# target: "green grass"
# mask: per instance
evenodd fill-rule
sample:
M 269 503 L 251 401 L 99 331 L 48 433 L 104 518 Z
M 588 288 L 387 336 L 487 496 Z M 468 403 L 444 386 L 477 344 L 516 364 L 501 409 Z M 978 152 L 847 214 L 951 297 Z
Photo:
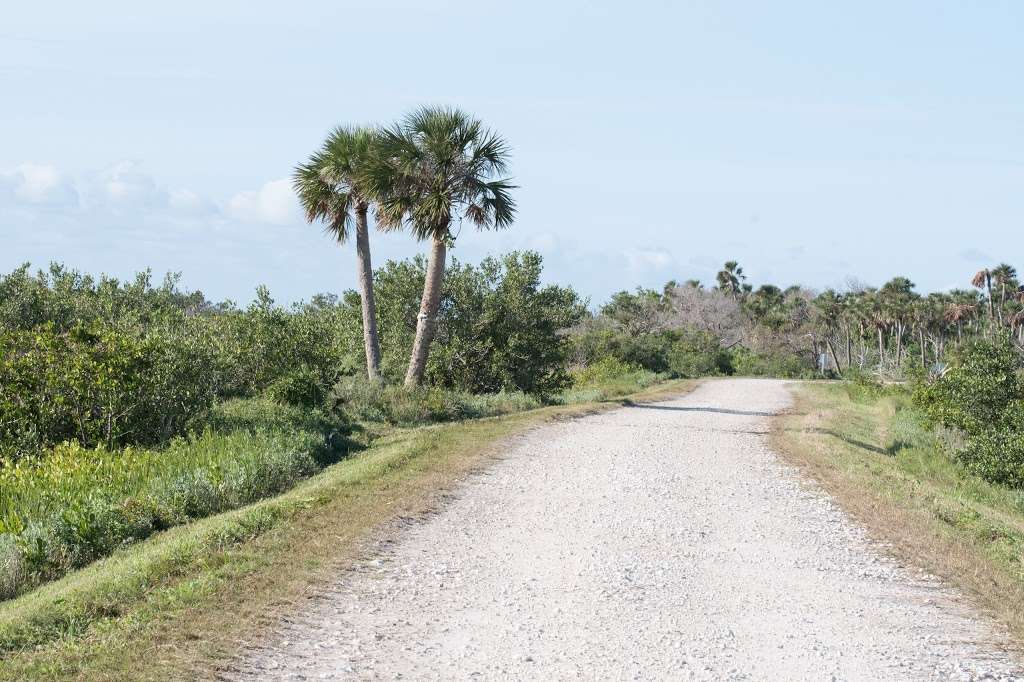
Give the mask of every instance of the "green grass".
M 88 449 L 73 443 L 63 444 L 37 458 L 24 459 L 0 468 L 0 599 L 7 598 L 93 562 L 123 546 L 144 539 L 153 533 L 241 506 L 283 492 L 337 458 L 344 451 L 328 446 L 322 429 L 311 424 L 311 415 L 262 400 L 228 402 L 217 410 L 211 423 L 224 431 L 208 426 L 204 432 L 189 438 L 181 438 L 160 449 L 128 448 L 110 451 L 102 447 Z
M 569 406 L 554 406 L 493 418 L 392 430 L 378 437 L 369 447 L 309 478 L 282 495 L 155 534 L 147 540 L 116 550 L 111 556 L 0 605 L 0 680 L 114 679 L 136 680 L 205 678 L 236 649 L 239 641 L 286 611 L 318 581 L 331 578 L 358 554 L 359 540 L 382 523 L 401 515 L 424 513 L 437 503 L 438 494 L 485 461 L 490 448 L 502 439 L 548 420 L 569 417 L 617 405 L 588 403 Z M 633 397 L 651 399 L 687 390 L 693 382 L 667 382 Z
M 969 473 L 948 455 L 955 443 L 954 435 L 929 429 L 905 392 L 898 389 L 874 390 L 849 384 L 805 384 L 798 387 L 794 412 L 778 421 L 773 436 L 774 446 L 785 458 L 801 467 L 837 499 L 841 505 L 904 560 L 921 566 L 961 587 L 1004 621 L 1017 636 L 1024 638 L 1024 491 L 989 483 Z

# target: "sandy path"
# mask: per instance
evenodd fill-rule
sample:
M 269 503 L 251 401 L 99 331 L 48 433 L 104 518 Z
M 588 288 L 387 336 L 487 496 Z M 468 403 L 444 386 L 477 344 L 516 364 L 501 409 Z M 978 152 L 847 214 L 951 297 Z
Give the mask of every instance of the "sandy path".
M 828 499 L 801 483 L 767 449 L 768 415 L 785 407 L 790 399 L 782 381 L 730 380 L 709 382 L 688 396 L 656 405 L 629 408 L 536 429 L 511 443 L 506 457 L 468 482 L 439 514 L 404 528 L 302 614 L 231 666 L 227 679 L 514 679 L 889 680 L 1014 679 L 1015 662 L 999 651 L 997 631 L 969 611 L 955 593 L 880 556 Z

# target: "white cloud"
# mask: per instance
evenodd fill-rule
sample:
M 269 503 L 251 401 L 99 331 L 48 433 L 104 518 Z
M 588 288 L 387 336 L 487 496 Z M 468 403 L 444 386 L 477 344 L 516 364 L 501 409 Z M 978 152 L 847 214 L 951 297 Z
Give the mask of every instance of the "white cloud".
M 267 182 L 258 189 L 239 192 L 228 203 L 227 211 L 230 216 L 238 220 L 283 225 L 296 222 L 301 216 L 297 199 L 293 191 L 289 180 L 286 178 Z
M 0 174 L 0 181 L 9 188 L 15 200 L 30 204 L 78 204 L 78 195 L 72 183 L 54 166 L 30 163 L 26 163 L 17 167 L 11 172 Z
M 152 177 L 141 171 L 139 163 L 132 161 L 120 161 L 88 178 L 85 181 L 90 191 L 90 199 L 97 203 L 108 203 L 114 206 L 140 206 L 153 207 L 167 204 L 167 192 L 159 187 Z
M 674 259 L 670 253 L 664 249 L 631 249 L 623 252 L 623 255 L 626 259 L 630 270 L 636 273 L 653 272 L 664 270 L 669 267 L 674 263 Z
M 213 213 L 217 212 L 217 207 L 213 202 L 191 190 L 187 189 L 174 189 L 169 191 L 168 196 L 168 204 L 171 209 L 177 212 L 190 215 L 197 215 Z

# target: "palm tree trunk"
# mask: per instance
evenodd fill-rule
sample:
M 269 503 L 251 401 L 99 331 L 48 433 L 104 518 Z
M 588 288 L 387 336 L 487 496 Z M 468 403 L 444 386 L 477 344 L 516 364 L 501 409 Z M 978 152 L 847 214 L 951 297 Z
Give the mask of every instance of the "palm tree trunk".
M 372 266 L 369 243 L 366 205 L 358 205 L 355 212 L 356 222 L 356 247 L 358 266 L 358 275 L 361 298 L 364 343 L 368 376 L 371 381 L 378 381 L 380 377 L 380 366 L 381 356 L 377 326 Z
M 445 267 L 446 251 L 446 241 L 435 237 L 432 242 L 428 263 L 420 311 L 418 316 L 415 340 L 404 384 L 408 389 L 421 384 L 425 371 L 430 347 L 436 328 L 436 317 L 440 302 L 441 289 Z

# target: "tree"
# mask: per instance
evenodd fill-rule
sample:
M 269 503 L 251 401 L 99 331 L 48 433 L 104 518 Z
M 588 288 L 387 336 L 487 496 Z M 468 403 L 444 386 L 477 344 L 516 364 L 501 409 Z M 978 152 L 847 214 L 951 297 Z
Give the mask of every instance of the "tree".
M 716 277 L 719 289 L 729 294 L 735 299 L 739 298 L 744 289 L 742 283 L 746 278 L 742 269 L 736 261 L 727 261 L 724 265 L 722 270 L 717 273 Z
M 400 123 L 381 132 L 380 155 L 367 174 L 367 184 L 378 203 L 378 221 L 384 229 L 408 228 L 418 240 L 430 240 L 431 246 L 414 342 L 405 382 L 407 388 L 421 384 L 435 331 L 447 250 L 455 238 L 451 230 L 453 219 L 467 220 L 479 229 L 508 227 L 514 220 L 515 204 L 510 193 L 514 186 L 502 176 L 507 170 L 509 147 L 501 137 L 484 127 L 480 121 L 457 109 L 425 106 L 409 115 Z
M 1000 295 L 998 314 L 1000 324 L 1003 324 L 1003 315 L 1004 309 L 1007 299 L 1007 291 L 1016 289 L 1017 283 L 1017 270 L 1012 266 L 1005 263 L 1001 263 L 991 271 L 991 280 L 999 287 Z
M 994 317 L 994 310 L 992 290 L 992 274 L 990 270 L 986 269 L 982 269 L 975 274 L 971 281 L 971 285 L 986 292 L 987 304 L 990 322 Z
M 371 129 L 339 127 L 331 132 L 320 150 L 312 155 L 308 161 L 297 166 L 293 178 L 293 185 L 309 222 L 323 221 L 326 229 L 341 245 L 349 239 L 351 226 L 354 221 L 367 376 L 372 380 L 380 380 L 380 351 L 373 284 L 373 276 L 368 233 L 368 212 L 371 200 L 362 179 L 374 154 L 376 133 Z

